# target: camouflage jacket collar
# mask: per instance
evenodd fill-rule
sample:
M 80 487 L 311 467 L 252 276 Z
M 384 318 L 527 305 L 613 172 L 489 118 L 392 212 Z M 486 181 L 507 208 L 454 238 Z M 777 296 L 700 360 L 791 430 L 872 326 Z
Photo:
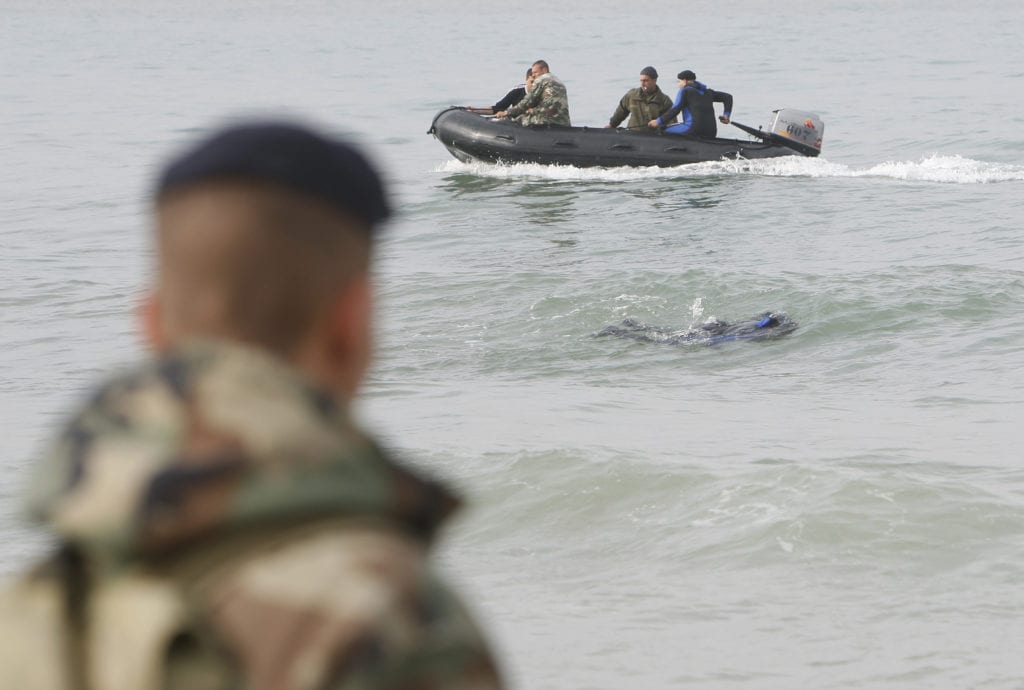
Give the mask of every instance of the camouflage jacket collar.
M 118 560 L 161 556 L 200 539 L 254 527 L 337 517 L 383 519 L 427 541 L 459 500 L 442 486 L 399 465 L 351 424 L 346 407 L 314 386 L 286 364 L 256 350 L 221 343 L 199 342 L 171 353 L 103 385 L 69 423 L 52 450 L 36 468 L 28 500 L 33 517 L 54 529 L 62 540 L 81 546 L 86 552 Z

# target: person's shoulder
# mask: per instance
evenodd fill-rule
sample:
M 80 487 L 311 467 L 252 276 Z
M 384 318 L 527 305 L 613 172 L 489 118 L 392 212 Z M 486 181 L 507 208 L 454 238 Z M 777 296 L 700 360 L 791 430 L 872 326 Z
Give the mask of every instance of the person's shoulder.
M 427 688 L 445 686 L 444 679 L 478 677 L 491 680 L 467 687 L 498 687 L 497 672 L 481 635 L 453 591 L 443 584 L 428 565 L 424 543 L 398 530 L 369 522 L 337 523 L 251 551 L 203 585 L 203 599 L 212 603 L 206 615 L 216 633 L 229 647 L 257 686 L 273 687 L 273 678 L 261 674 L 319 673 L 310 686 L 331 688 L 338 658 L 347 660 L 346 677 L 368 681 L 391 675 L 416 681 L 410 685 Z M 281 645 L 283 639 L 304 640 L 304 645 Z M 275 669 L 267 669 L 268 657 L 277 660 Z
M 565 93 L 567 91 L 567 87 L 563 82 L 553 75 L 547 74 L 546 76 L 550 76 L 550 79 L 543 82 L 544 88 L 552 93 L 561 94 Z

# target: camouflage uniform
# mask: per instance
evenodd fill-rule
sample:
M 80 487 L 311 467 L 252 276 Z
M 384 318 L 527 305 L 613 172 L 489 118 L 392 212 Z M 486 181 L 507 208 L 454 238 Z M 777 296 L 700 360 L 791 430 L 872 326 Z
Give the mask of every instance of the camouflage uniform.
M 250 690 L 493 689 L 501 686 L 492 656 L 472 620 L 456 598 L 432 573 L 426 557 L 435 531 L 458 502 L 446 489 L 397 465 L 351 424 L 344 408 L 283 363 L 255 350 L 220 343 L 195 342 L 103 387 L 71 423 L 36 474 L 29 505 L 63 543 L 59 555 L 0 591 L 0 688 L 123 690 L 246 688 Z
M 508 117 L 515 118 L 523 125 L 533 125 L 554 124 L 571 126 L 566 88 L 563 83 L 549 73 L 545 73 L 537 78 L 527 95 L 518 103 L 506 111 Z
M 672 107 L 672 100 L 656 84 L 652 91 L 645 91 L 639 87 L 631 89 L 624 95 L 609 122 L 612 127 L 616 127 L 629 115 L 628 129 L 648 129 L 648 123 Z

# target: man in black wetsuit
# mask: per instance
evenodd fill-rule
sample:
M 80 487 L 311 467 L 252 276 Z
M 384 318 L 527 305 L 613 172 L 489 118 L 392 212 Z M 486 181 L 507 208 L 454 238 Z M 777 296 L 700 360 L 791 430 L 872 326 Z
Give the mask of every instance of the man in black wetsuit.
M 747 320 L 731 323 L 712 318 L 697 326 L 686 329 L 648 325 L 633 319 L 626 319 L 619 325 L 608 326 L 594 335 L 599 336 L 612 335 L 644 342 L 678 345 L 713 345 L 725 342 L 744 340 L 768 340 L 781 337 L 795 331 L 798 324 L 785 313 L 767 311 Z
M 690 70 L 684 70 L 677 75 L 679 89 L 672 107 L 648 123 L 649 127 L 656 128 L 670 122 L 678 115 L 682 114 L 682 122 L 665 128 L 665 132 L 676 134 L 687 134 L 705 137 L 714 137 L 718 134 L 715 121 L 714 102 L 721 102 L 724 106 L 724 113 L 719 119 L 727 125 L 730 121 L 733 99 L 731 95 L 725 92 L 712 90 L 702 83 L 697 81 L 695 73 Z

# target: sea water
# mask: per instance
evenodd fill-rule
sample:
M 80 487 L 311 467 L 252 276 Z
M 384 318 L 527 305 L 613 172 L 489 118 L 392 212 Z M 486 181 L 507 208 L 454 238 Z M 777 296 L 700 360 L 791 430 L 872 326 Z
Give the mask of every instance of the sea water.
M 1024 402 L 1024 50 L 1018 36 L 1024 13 L 1015 3 L 821 2 L 808 5 L 702 1 L 643 8 L 605 1 L 495 4 L 375 2 L 43 2 L 7 3 L 0 33 L 0 423 L 0 565 L 14 572 L 45 548 L 45 538 L 24 524 L 16 500 L 26 471 L 63 417 L 104 375 L 144 356 L 132 315 L 150 275 L 148 193 L 160 162 L 212 126 L 238 115 L 293 115 L 356 138 L 386 171 L 398 211 L 378 249 L 378 356 L 356 408 L 360 418 L 409 462 L 458 486 L 469 504 L 440 545 L 440 565 L 461 588 L 492 640 L 515 688 L 1019 688 L 1024 686 L 1024 471 L 1019 463 Z M 669 95 L 682 68 L 735 97 L 734 119 L 758 127 L 780 106 L 815 112 L 826 124 L 823 157 L 709 163 L 674 169 L 591 169 L 458 163 L 426 131 L 435 112 L 451 104 L 487 105 L 499 99 L 539 57 L 567 84 L 574 125 L 602 126 L 644 65 L 654 64 Z M 594 336 L 627 318 L 684 331 L 709 319 L 742 320 L 768 310 L 784 311 L 801 325 L 775 341 L 672 346 Z

